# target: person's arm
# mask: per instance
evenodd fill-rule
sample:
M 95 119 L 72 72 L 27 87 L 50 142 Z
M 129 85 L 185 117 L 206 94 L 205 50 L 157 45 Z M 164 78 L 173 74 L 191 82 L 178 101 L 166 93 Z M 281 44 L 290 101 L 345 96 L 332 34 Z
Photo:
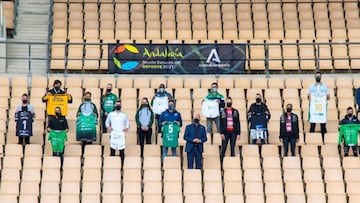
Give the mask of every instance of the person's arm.
M 164 112 L 160 114 L 159 121 L 158 120 L 159 124 L 159 128 L 161 129 L 163 125 L 164 120 L 165 122 L 165 118 L 164 114 L 165 116 Z
M 338 144 L 341 145 L 342 143 L 343 133 L 343 129 L 341 126 L 340 129 L 338 139 Z
M 130 127 L 130 123 L 128 118 L 126 114 L 125 123 L 125 129 L 122 131 L 127 132 L 128 131 Z
M 200 141 L 201 139 L 201 143 L 203 143 L 207 141 L 207 134 L 204 126 L 200 125 L 200 128 L 199 133 L 201 133 L 200 139 L 201 137 Z
M 178 120 L 179 122 L 179 127 L 182 127 L 182 118 L 180 112 L 178 112 L 179 116 Z
M 221 95 L 219 106 L 220 108 L 224 108 L 225 106 L 225 100 L 223 96 Z
M 70 131 L 69 130 L 69 128 L 68 123 L 66 118 L 64 116 L 64 127 L 66 132 Z
M 139 114 L 140 110 L 139 108 L 136 112 L 135 119 L 137 126 L 137 127 L 141 127 L 141 124 L 139 118 Z
M 360 86 L 358 89 L 357 87 L 355 98 L 356 96 L 356 103 L 358 106 L 358 111 L 360 107 Z
M 47 102 L 48 98 L 46 97 L 50 94 L 50 90 L 47 90 L 43 97 L 42 96 L 42 101 L 43 103 Z
M 77 118 L 81 113 L 81 108 L 82 104 L 81 103 L 79 107 L 78 108 L 76 116 L 77 114 Z
M 295 128 L 295 132 L 297 140 L 299 140 L 299 120 L 297 115 L 294 115 L 296 119 Z
M 153 124 L 154 120 L 154 115 L 153 111 L 149 108 L 151 114 L 150 119 L 149 126 L 147 127 L 151 128 Z
M 111 123 L 110 116 L 111 118 L 110 114 L 111 115 L 110 113 L 109 116 L 107 116 L 105 123 L 105 127 L 108 128 L 110 127 L 111 129 Z
M 92 104 L 94 108 L 93 107 L 93 112 L 97 119 L 99 116 L 98 111 L 96 106 L 93 102 Z
M 189 125 L 187 126 L 186 126 L 184 134 L 183 139 L 188 142 L 193 142 L 193 139 L 191 139 L 191 135 L 189 131 L 190 125 Z
M 280 140 L 283 138 L 284 130 L 285 125 L 284 127 L 285 120 L 284 115 L 282 115 L 280 116 L 279 125 L 279 138 Z
M 265 114 L 267 115 L 267 119 L 270 120 L 271 116 L 271 115 L 270 111 L 265 103 L 263 103 L 263 104 L 265 108 Z
M 73 102 L 72 95 L 67 93 L 68 92 L 64 91 L 65 92 L 63 93 L 68 95 L 68 103 L 72 104 L 71 103 Z

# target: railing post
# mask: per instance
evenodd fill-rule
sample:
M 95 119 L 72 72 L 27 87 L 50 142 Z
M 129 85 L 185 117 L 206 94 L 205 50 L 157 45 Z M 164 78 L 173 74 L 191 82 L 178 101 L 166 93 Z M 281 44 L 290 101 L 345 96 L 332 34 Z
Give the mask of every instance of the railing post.
M 269 49 L 268 51 L 269 47 L 268 46 L 270 45 L 266 44 L 265 45 L 265 70 L 266 78 L 269 78 L 270 77 L 269 72 L 269 61 L 268 56 L 269 58 L 269 51 L 268 53 Z
M 319 60 L 320 54 L 320 46 L 318 43 L 317 45 L 316 60 L 316 71 L 319 71 L 320 69 L 320 58 Z
M 31 53 L 31 45 L 29 42 L 28 49 L 28 69 L 29 75 L 31 72 L 31 56 L 32 58 Z

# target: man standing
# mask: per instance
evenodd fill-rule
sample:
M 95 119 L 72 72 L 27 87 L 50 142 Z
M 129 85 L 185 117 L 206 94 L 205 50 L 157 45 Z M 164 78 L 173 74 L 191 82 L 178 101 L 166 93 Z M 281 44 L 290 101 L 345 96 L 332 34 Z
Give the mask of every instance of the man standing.
M 357 110 L 358 108 L 357 113 L 357 117 L 360 111 L 360 87 L 359 87 L 356 89 L 355 98 L 357 106 Z
M 327 116 L 326 111 L 327 113 L 327 102 L 330 98 L 329 90 L 328 89 L 326 85 L 321 82 L 321 72 L 316 72 L 315 77 L 316 83 L 310 86 L 308 90 L 308 97 L 310 105 L 309 108 L 309 112 L 310 132 L 315 132 L 316 123 L 320 123 L 321 128 L 321 132 L 323 140 L 324 140 L 324 136 L 327 131 L 326 128 Z
M 222 141 L 221 148 L 220 159 L 222 163 L 226 150 L 228 142 L 230 141 L 230 144 L 231 156 L 235 156 L 235 146 L 236 140 L 240 139 L 240 131 L 241 133 L 239 114 L 238 110 L 232 107 L 232 98 L 228 97 L 226 101 L 226 107 L 221 115 L 221 122 L 220 133 Z
M 62 164 L 63 162 L 64 157 L 64 153 L 65 141 L 67 141 L 67 133 L 69 129 L 68 124 L 66 118 L 62 115 L 60 107 L 56 107 L 55 110 L 55 117 L 49 120 L 47 130 L 50 134 L 49 135 L 48 140 L 50 140 L 52 147 L 53 156 L 59 156 Z
M 262 102 L 260 93 L 257 93 L 255 98 L 256 102 L 252 104 L 251 105 L 248 112 L 248 121 L 250 125 L 250 137 L 252 141 L 252 144 L 256 144 L 258 138 L 259 140 L 260 138 L 261 144 L 265 144 L 265 138 L 266 140 L 268 135 L 267 126 L 268 122 L 270 119 L 271 115 L 269 110 L 266 104 Z
M 173 100 L 168 101 L 168 109 L 161 114 L 159 120 L 160 125 L 161 123 L 161 130 L 163 141 L 162 156 L 162 160 L 168 153 L 168 147 L 172 147 L 172 156 L 176 156 L 176 148 L 178 144 L 178 138 L 177 140 L 180 130 L 181 125 L 182 127 L 182 120 L 180 112 L 179 113 L 176 109 L 175 111 L 175 105 Z
M 155 94 L 151 101 L 151 105 L 154 113 L 155 113 L 155 123 L 157 127 L 157 133 L 160 133 L 161 131 L 161 123 L 159 123 L 159 120 L 161 113 L 165 111 L 168 107 L 168 102 L 171 100 L 173 100 L 172 95 L 168 92 L 166 91 L 165 86 L 164 84 L 160 84 L 159 87 L 158 91 Z
M 296 144 L 299 140 L 299 124 L 298 117 L 296 114 L 292 113 L 292 104 L 287 104 L 286 108 L 286 112 L 280 117 L 280 133 L 279 140 L 283 142 L 284 152 L 284 156 L 287 156 L 289 144 L 290 144 L 291 152 L 292 156 L 296 156 L 295 147 L 296 149 Z
M 112 84 L 110 83 L 108 83 L 106 87 L 106 91 L 104 95 L 102 96 L 101 101 L 101 110 L 102 128 L 102 132 L 105 133 L 107 132 L 107 129 L 105 125 L 105 122 L 108 114 L 114 110 L 115 103 L 117 100 L 118 99 L 116 95 L 112 93 Z
M 55 115 L 54 109 L 59 106 L 62 110 L 62 114 L 67 116 L 67 105 L 68 103 L 72 103 L 72 96 L 61 89 L 62 82 L 59 80 L 55 80 L 53 84 L 53 89 L 51 89 L 47 90 L 46 94 L 42 97 L 42 102 L 46 102 L 47 106 L 47 112 L 48 118 L 53 118 Z
M 352 147 L 353 152 L 354 156 L 358 156 L 358 137 L 360 129 L 360 122 L 357 117 L 353 114 L 353 108 L 348 106 L 347 110 L 347 114 L 344 119 L 340 122 L 340 127 L 338 143 L 339 145 L 342 144 L 342 140 L 344 139 L 344 156 L 348 156 L 350 147 Z
M 220 111 L 225 107 L 225 103 L 224 96 L 218 92 L 218 84 L 214 81 L 211 85 L 211 89 L 209 94 L 204 98 L 206 99 L 202 101 L 202 110 L 203 114 L 207 117 L 207 133 L 212 134 L 213 132 L 212 128 L 213 122 L 215 122 L 217 130 L 217 132 L 220 132 Z
M 201 163 L 202 159 L 203 147 L 203 143 L 207 141 L 207 136 L 206 131 L 204 126 L 200 124 L 200 114 L 195 114 L 194 117 L 193 123 L 186 126 L 184 135 L 184 139 L 186 142 L 185 148 L 185 152 L 187 152 L 188 168 L 189 169 L 193 169 L 194 161 L 194 157 L 195 159 L 195 167 L 196 169 L 200 169 L 202 168 Z
M 121 162 L 121 166 L 122 168 L 124 164 L 125 154 L 125 133 L 129 130 L 130 126 L 129 122 L 128 117 L 125 113 L 121 112 L 121 101 L 117 100 L 115 104 L 115 109 L 114 111 L 109 113 L 105 122 L 108 132 L 110 132 L 110 156 L 115 156 L 116 149 L 120 151 Z
M 146 97 L 142 99 L 140 108 L 137 111 L 135 117 L 136 122 L 137 126 L 137 130 L 138 138 L 141 149 L 141 157 L 143 157 L 144 145 L 145 140 L 146 140 L 146 144 L 151 144 L 152 131 L 152 127 L 154 118 L 154 115 L 149 105 L 148 99 Z
M 16 136 L 18 136 L 18 144 L 23 144 L 24 140 L 26 144 L 30 144 L 30 136 L 32 136 L 32 125 L 35 114 L 34 107 L 28 103 L 28 96 L 25 92 L 22 96 L 22 104 L 17 105 L 15 109 L 16 132 Z

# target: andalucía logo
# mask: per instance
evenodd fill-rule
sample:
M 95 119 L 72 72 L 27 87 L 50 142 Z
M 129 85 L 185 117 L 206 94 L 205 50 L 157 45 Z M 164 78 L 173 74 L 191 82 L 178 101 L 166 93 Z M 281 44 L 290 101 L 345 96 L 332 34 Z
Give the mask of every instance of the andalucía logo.
M 114 51 L 115 55 L 113 58 L 113 61 L 116 66 L 117 67 L 121 70 L 125 70 L 125 71 L 134 69 L 138 66 L 139 62 L 135 61 L 127 61 L 123 63 L 122 64 L 117 56 L 122 53 L 126 51 L 127 51 L 134 54 L 138 54 L 139 52 L 139 51 L 135 46 L 127 44 L 123 44 L 125 45 L 120 45 L 116 47 Z

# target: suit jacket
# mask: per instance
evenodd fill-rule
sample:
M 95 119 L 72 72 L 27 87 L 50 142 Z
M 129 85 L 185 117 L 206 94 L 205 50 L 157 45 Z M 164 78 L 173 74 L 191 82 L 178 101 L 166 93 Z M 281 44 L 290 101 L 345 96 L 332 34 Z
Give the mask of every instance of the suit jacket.
M 299 139 L 299 123 L 298 125 L 299 120 L 297 115 L 293 113 L 290 114 L 291 118 L 292 131 L 290 132 L 286 132 L 286 125 L 287 113 L 284 113 L 280 118 L 280 134 L 279 138 L 290 137 L 297 137 L 295 138 Z
M 190 152 L 195 146 L 199 147 L 201 153 L 202 151 L 203 153 L 203 143 L 207 141 L 207 136 L 205 128 L 203 125 L 199 124 L 199 128 L 197 138 L 199 138 L 201 141 L 202 142 L 198 144 L 193 142 L 193 140 L 195 137 L 195 124 L 190 124 L 186 126 L 184 136 L 184 140 L 186 140 L 185 152 Z
M 234 129 L 233 131 L 236 135 L 240 135 L 241 130 L 240 125 L 239 113 L 237 109 L 233 108 L 232 107 L 233 113 L 233 125 Z M 221 134 L 225 134 L 227 131 L 227 115 L 226 108 L 222 111 L 221 115 L 220 128 L 220 132 Z

